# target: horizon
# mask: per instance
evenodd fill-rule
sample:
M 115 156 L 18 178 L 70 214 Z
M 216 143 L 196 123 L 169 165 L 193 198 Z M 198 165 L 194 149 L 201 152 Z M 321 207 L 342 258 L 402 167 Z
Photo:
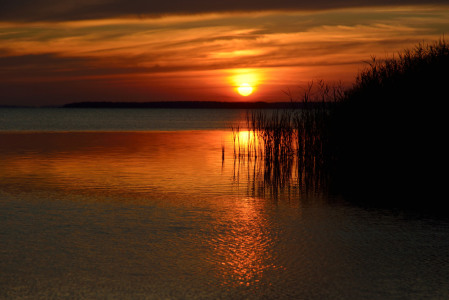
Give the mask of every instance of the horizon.
M 238 106 L 244 107 L 245 105 L 250 106 L 258 105 L 269 106 L 276 106 L 289 104 L 293 103 L 290 101 L 279 101 L 275 102 L 259 101 L 211 101 L 207 100 L 201 101 L 192 101 L 188 100 L 180 101 L 173 101 L 78 101 L 56 105 L 16 105 L 0 104 L 0 108 L 98 108 L 138 108 L 162 108 L 158 106 L 163 106 L 176 105 L 172 108 L 177 108 L 181 105 L 186 104 L 195 105 L 199 106 L 192 108 L 204 108 L 197 105 L 204 104 L 206 107 L 212 105 L 216 106 L 216 108 L 227 108 L 221 106 L 234 106 L 230 108 L 238 108 Z M 310 101 L 313 103 L 319 103 L 316 101 Z M 301 102 L 294 102 L 296 104 L 301 104 Z
M 381 59 L 392 56 L 421 42 L 431 42 L 442 38 L 449 29 L 449 1 L 435 1 L 422 5 L 412 0 L 397 6 L 379 1 L 356 6 L 345 2 L 318 1 L 312 4 L 283 0 L 274 4 L 269 1 L 213 4 L 206 4 L 193 1 L 170 6 L 160 3 L 150 7 L 138 0 L 127 2 L 117 1 L 92 4 L 80 2 L 75 5 L 68 0 L 55 6 L 42 0 L 20 5 L 9 3 L 0 13 L 0 77 L 0 106 L 58 106 L 75 102 L 136 102 L 207 101 L 230 102 L 289 102 L 289 94 L 294 98 L 299 97 L 309 82 L 320 80 L 332 83 L 339 82 L 344 86 L 350 86 L 372 56 Z
M 102 299 L 378 299 L 449 299 L 449 221 L 444 202 L 445 182 L 443 106 L 449 74 L 449 43 L 444 40 L 449 28 L 449 0 L 434 0 L 422 5 L 420 0 L 245 0 L 220 2 L 197 0 L 152 1 L 148 0 L 0 0 L 0 239 L 0 299 L 51 298 Z

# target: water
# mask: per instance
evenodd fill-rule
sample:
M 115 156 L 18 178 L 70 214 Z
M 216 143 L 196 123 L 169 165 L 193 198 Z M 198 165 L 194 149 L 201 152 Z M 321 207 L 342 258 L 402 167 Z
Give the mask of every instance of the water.
M 193 130 L 205 130 L 228 129 L 232 122 L 245 120 L 246 110 L 232 109 L 133 109 L 83 109 L 73 108 L 69 109 L 65 108 L 0 108 L 0 131 L 141 131 L 156 130 L 160 131 Z
M 294 172 L 285 178 L 280 188 L 265 176 L 263 165 L 254 160 L 234 158 L 232 133 L 223 124 L 243 119 L 239 111 L 215 112 L 205 116 L 203 110 L 188 112 L 197 116 L 191 125 L 181 126 L 175 121 L 186 116 L 182 111 L 164 111 L 178 127 L 156 122 L 148 117 L 159 115 L 154 111 L 113 110 L 109 111 L 80 110 L 77 117 L 57 116 L 76 112 L 61 110 L 26 110 L 22 113 L 17 109 L 10 115 L 2 111 L 0 141 L 0 299 L 74 298 L 79 299 L 131 298 L 136 299 L 260 299 L 449 299 L 449 224 L 447 220 L 412 216 L 387 210 L 367 209 L 353 205 L 342 199 L 328 196 L 317 189 L 306 194 L 304 185 Z M 98 122 L 99 116 L 116 122 L 106 123 Z

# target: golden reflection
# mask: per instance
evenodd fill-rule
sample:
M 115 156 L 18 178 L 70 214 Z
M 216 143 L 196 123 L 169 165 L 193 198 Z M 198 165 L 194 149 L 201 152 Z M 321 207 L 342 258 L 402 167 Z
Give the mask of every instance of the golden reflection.
M 254 131 L 243 130 L 245 131 L 240 131 L 238 132 L 237 141 L 245 146 L 251 145 L 251 144 L 256 142 L 258 139 L 257 135 L 255 135 Z
M 234 157 L 249 156 L 256 156 L 260 150 L 261 142 L 260 138 L 255 131 L 241 130 L 238 128 L 233 128 L 232 133 L 232 139 L 233 151 Z M 228 135 L 228 138 L 231 138 L 231 135 Z
M 245 145 L 257 144 L 254 132 L 242 131 L 236 135 L 228 131 L 190 132 L 96 132 L 0 134 L 0 160 L 2 164 L 0 175 L 0 192 L 9 190 L 53 193 L 58 190 L 66 195 L 89 195 L 85 201 L 100 201 L 103 196 L 113 195 L 123 201 L 138 200 L 152 205 L 158 201 L 164 206 L 205 206 L 208 212 L 213 210 L 216 220 L 211 239 L 206 241 L 212 265 L 216 270 L 222 284 L 226 286 L 253 286 L 270 285 L 267 274 L 285 270 L 274 255 L 278 240 L 271 221 L 270 208 L 276 199 L 270 196 L 265 197 L 264 190 L 269 190 L 273 180 L 266 176 L 268 168 L 263 159 L 249 159 L 235 155 L 231 152 L 234 137 Z M 291 190 L 283 189 L 288 197 L 294 195 Z M 235 178 L 243 188 L 243 193 L 238 184 L 233 185 Z M 135 192 L 139 196 L 132 199 Z M 283 194 L 283 199 L 290 200 Z
M 212 241 L 218 262 L 219 273 L 222 277 L 221 280 L 223 285 L 228 286 L 247 286 L 263 284 L 264 277 L 264 273 L 269 271 L 282 269 L 282 267 L 276 264 L 273 255 L 275 240 L 268 230 L 270 224 L 265 211 L 261 205 L 265 201 L 257 198 L 240 198 L 233 203 L 233 209 L 228 212 L 223 221 L 227 222 L 227 226 L 230 230 L 225 231 L 214 241 Z
M 224 193 L 227 187 L 220 184 L 223 175 L 219 172 L 221 165 L 220 146 L 224 132 L 214 131 L 210 132 L 103 132 L 42 133 L 1 134 L 0 157 L 2 168 L 0 175 L 0 188 L 17 186 L 17 188 L 57 190 L 67 193 L 90 192 L 113 193 L 187 193 L 195 195 Z
M 227 154 L 226 159 L 232 162 L 232 178 L 239 190 L 245 189 L 245 195 L 253 197 L 261 197 L 265 199 L 277 200 L 281 199 L 289 201 L 294 199 L 298 200 L 302 192 L 307 192 L 306 179 L 305 169 L 297 155 L 293 155 L 274 160 L 267 156 L 267 146 L 262 136 L 257 132 L 253 130 L 239 130 L 239 128 L 235 128 L 227 136 L 228 144 L 228 148 L 233 149 L 231 154 Z
M 246 196 L 275 200 L 296 198 L 303 187 L 314 186 L 320 183 L 308 182 L 314 178 L 314 171 L 305 168 L 297 157 L 290 157 L 275 163 L 265 158 L 263 141 L 254 131 L 240 130 L 230 131 L 158 132 L 90 132 L 1 134 L 0 157 L 2 168 L 0 175 L 0 188 L 6 188 L 56 190 L 67 193 L 89 192 L 115 194 L 119 193 L 158 194 L 163 195 L 167 193 L 188 195 L 192 197 L 202 197 L 206 194 L 211 195 L 233 195 L 242 193 Z

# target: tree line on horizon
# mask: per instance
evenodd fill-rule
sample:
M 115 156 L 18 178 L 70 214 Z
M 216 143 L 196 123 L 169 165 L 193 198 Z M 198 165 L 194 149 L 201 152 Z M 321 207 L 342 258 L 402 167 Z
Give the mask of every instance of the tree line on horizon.
M 63 108 L 146 108 L 191 109 L 280 109 L 303 108 L 305 107 L 304 103 L 298 102 L 293 103 L 291 102 L 265 102 L 261 101 L 253 102 L 248 101 L 242 102 L 243 101 L 236 102 L 214 101 L 162 101 L 140 102 L 115 102 L 111 101 L 97 102 L 98 101 L 91 102 L 88 101 L 84 102 L 76 102 L 63 105 Z

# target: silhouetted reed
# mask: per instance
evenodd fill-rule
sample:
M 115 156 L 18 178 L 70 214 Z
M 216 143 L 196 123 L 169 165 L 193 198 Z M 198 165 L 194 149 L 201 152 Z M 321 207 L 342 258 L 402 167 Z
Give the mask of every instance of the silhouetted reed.
M 304 91 L 300 106 L 296 105 L 298 102 L 291 98 L 292 108 L 287 110 L 263 111 L 252 111 L 247 113 L 245 128 L 237 126 L 232 127 L 234 146 L 234 159 L 240 161 L 248 161 L 252 159 L 261 161 L 264 183 L 272 193 L 276 194 L 285 187 L 289 187 L 293 183 L 305 191 L 311 189 L 317 190 L 324 182 L 324 150 L 326 146 L 326 123 L 329 117 L 330 105 L 339 101 L 336 97 L 342 97 L 342 89 L 340 84 L 331 86 L 319 80 L 317 83 L 311 82 Z M 243 137 L 244 141 L 239 140 Z
M 338 190 L 357 194 L 364 193 L 376 197 L 376 202 L 385 201 L 391 203 L 405 202 L 405 205 L 415 205 L 410 197 L 430 197 L 436 200 L 444 185 L 441 176 L 437 170 L 445 171 L 444 161 L 446 155 L 444 143 L 446 111 L 443 107 L 444 100 L 447 100 L 447 85 L 449 81 L 449 45 L 443 40 L 430 44 L 420 44 L 410 50 L 405 50 L 391 58 L 380 60 L 373 57 L 366 68 L 358 75 L 353 87 L 347 90 L 343 99 L 333 110 L 328 124 L 329 148 L 334 154 L 332 173 L 334 185 Z
M 303 189 L 329 188 L 336 193 L 363 195 L 366 199 L 372 196 L 378 201 L 393 202 L 405 198 L 408 204 L 412 204 L 409 196 L 418 190 L 427 193 L 440 188 L 442 181 L 439 174 L 431 169 L 441 165 L 445 147 L 443 143 L 444 136 L 442 100 L 448 100 L 446 86 L 449 81 L 449 46 L 443 39 L 435 43 L 427 45 L 420 44 L 411 50 L 406 50 L 391 58 L 379 60 L 373 56 L 366 69 L 359 73 L 353 86 L 345 89 L 340 84 L 330 85 L 321 81 L 309 83 L 298 100 L 291 98 L 292 109 L 270 113 L 261 111 L 248 112 L 246 129 L 253 140 L 242 147 L 238 140 L 240 127 L 232 129 L 236 134 L 234 150 L 236 160 L 244 156 L 262 160 L 265 185 L 281 188 L 295 179 Z M 295 104 L 301 102 L 299 110 Z

